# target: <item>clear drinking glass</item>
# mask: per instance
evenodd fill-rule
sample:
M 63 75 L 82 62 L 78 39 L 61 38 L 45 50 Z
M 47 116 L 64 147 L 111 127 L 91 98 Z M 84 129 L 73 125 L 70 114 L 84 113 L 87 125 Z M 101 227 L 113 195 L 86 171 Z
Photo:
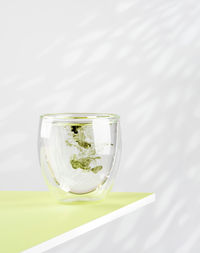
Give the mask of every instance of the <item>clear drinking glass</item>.
M 120 133 L 119 116 L 114 114 L 96 113 L 60 113 L 58 114 L 46 114 L 41 116 L 40 122 L 39 149 L 40 163 L 46 183 L 49 189 L 58 200 L 63 202 L 80 201 L 89 201 L 101 199 L 109 192 L 113 184 L 113 180 L 116 174 L 117 169 L 119 165 L 119 161 L 121 148 Z

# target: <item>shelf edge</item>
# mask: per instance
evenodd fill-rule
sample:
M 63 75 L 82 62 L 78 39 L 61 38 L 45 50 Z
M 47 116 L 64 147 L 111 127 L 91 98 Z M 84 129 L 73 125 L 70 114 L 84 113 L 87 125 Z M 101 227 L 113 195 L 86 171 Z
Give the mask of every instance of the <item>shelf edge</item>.
M 75 238 L 92 230 L 117 219 L 134 211 L 155 201 L 156 197 L 154 192 L 152 194 L 142 199 L 123 207 L 108 214 L 98 218 L 85 224 L 73 229 L 72 230 L 55 237 L 28 249 L 20 253 L 41 253 L 51 249 L 66 242 Z

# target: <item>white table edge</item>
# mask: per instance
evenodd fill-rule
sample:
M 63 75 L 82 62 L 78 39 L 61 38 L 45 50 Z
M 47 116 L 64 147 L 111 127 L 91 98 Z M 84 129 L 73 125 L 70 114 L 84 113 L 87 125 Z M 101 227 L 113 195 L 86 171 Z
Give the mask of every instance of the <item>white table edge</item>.
M 117 219 L 134 211 L 155 201 L 155 193 L 153 193 L 137 201 L 127 205 L 108 214 L 98 218 L 85 224 L 78 227 L 60 235 L 53 238 L 35 246 L 26 250 L 20 253 L 40 253 L 44 252 L 64 243 L 90 231 L 103 225 Z

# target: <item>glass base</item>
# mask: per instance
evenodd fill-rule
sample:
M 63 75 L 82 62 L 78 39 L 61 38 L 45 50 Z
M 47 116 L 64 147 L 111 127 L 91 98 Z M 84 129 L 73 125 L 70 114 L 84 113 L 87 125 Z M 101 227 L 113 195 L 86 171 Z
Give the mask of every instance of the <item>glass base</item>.
M 111 187 L 109 190 L 101 189 L 97 189 L 91 192 L 83 194 L 75 194 L 70 192 L 66 192 L 61 189 L 48 184 L 48 187 L 52 196 L 60 203 L 65 204 L 69 203 L 84 202 L 92 202 L 99 201 L 103 200 L 111 189 Z
M 82 197 L 80 198 L 72 198 L 62 199 L 58 200 L 59 202 L 63 204 L 74 203 L 82 202 L 83 203 L 94 202 L 103 200 L 105 198 L 92 198 Z

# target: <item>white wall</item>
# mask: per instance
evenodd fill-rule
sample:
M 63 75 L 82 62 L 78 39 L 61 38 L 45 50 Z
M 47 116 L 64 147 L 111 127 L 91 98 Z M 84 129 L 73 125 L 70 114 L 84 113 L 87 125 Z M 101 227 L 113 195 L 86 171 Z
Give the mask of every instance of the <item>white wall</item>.
M 118 252 L 132 252 L 171 253 L 200 252 L 200 199 L 199 195 L 200 187 L 200 37 L 200 2 L 196 0 L 118 0 L 30 1 L 20 1 L 0 0 L 0 7 L 0 190 L 46 190 L 39 167 L 37 155 L 37 138 L 39 115 L 48 112 L 113 112 L 121 115 L 123 138 L 123 154 L 120 169 L 114 190 L 125 191 L 155 191 L 157 195 L 157 203 L 123 219 L 98 230 L 98 240 L 95 231 L 76 240 L 70 245 L 82 245 L 84 252 L 102 252 L 103 241 L 110 242 L 110 246 L 104 247 L 104 252 L 118 249 Z M 83 247 L 84 240 L 90 240 L 92 248 Z M 77 252 L 77 248 L 72 246 L 70 252 Z M 111 237 L 112 231 L 115 231 L 115 237 Z

